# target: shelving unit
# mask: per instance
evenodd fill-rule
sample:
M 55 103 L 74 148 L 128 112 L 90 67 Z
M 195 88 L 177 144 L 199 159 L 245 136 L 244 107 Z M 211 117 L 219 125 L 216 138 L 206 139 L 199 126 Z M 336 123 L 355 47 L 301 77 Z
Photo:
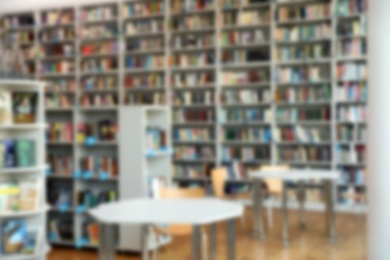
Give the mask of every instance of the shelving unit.
M 15 122 L 14 118 L 15 114 L 10 111 L 6 112 L 10 118 L 9 122 L 0 122 L 0 134 L 3 146 L 8 142 L 8 149 L 14 149 L 14 151 L 3 151 L 3 159 L 8 158 L 0 172 L 0 185 L 2 188 L 2 203 L 6 203 L 3 196 L 13 196 L 13 203 L 18 210 L 14 208 L 10 209 L 0 209 L 0 241 L 5 244 L 7 240 L 4 233 L 5 227 L 11 225 L 11 221 L 18 231 L 22 230 L 18 225 L 25 227 L 25 231 L 29 233 L 31 237 L 35 236 L 36 244 L 31 253 L 20 253 L 16 250 L 13 254 L 6 254 L 3 249 L 0 253 L 0 258 L 6 260 L 44 260 L 50 249 L 45 238 L 46 230 L 46 215 L 49 208 L 46 203 L 45 173 L 47 166 L 44 159 L 46 154 L 45 143 L 45 132 L 46 128 L 43 99 L 44 101 L 44 83 L 36 81 L 0 79 L 0 88 L 3 94 L 8 91 L 12 95 L 18 93 L 32 93 L 37 96 L 35 104 L 31 104 L 35 112 L 34 114 L 35 120 L 30 123 L 21 123 Z M 7 190 L 6 184 L 14 183 L 13 189 L 16 191 Z M 20 243 L 24 250 L 28 249 L 26 244 Z M 15 142 L 24 142 L 23 148 L 19 145 Z M 26 199 L 31 199 L 35 196 L 36 201 L 26 201 Z M 11 100 L 13 110 L 15 100 Z M 29 198 L 26 198 L 26 192 L 29 192 Z M 14 140 L 15 144 L 9 144 Z M 12 195 L 14 191 L 18 195 Z M 32 152 L 34 158 L 30 157 Z
M 33 22 L 29 25 L 18 28 L 2 28 L 4 40 L 13 31 L 34 31 L 32 45 L 40 49 L 36 57 L 26 56 L 28 64 L 34 64 L 34 77 L 52 82 L 46 91 L 48 122 L 72 122 L 75 137 L 78 123 L 102 115 L 118 119 L 118 106 L 129 105 L 169 104 L 172 109 L 172 142 L 177 151 L 173 157 L 173 179 L 183 186 L 210 185 L 209 171 L 212 167 L 232 164 L 230 158 L 239 160 L 247 170 L 265 164 L 288 164 L 300 168 L 310 167 L 342 170 L 344 179 L 340 186 L 340 201 L 344 192 L 361 191 L 364 184 L 362 176 L 366 129 L 365 118 L 338 117 L 343 107 L 345 113 L 366 104 L 366 79 L 339 76 L 338 66 L 342 64 L 366 64 L 366 7 L 349 12 L 349 7 L 340 5 L 353 0 L 317 0 L 253 2 L 236 0 L 204 1 L 208 6 L 179 6 L 184 1 L 152 0 L 120 0 L 111 2 L 30 11 L 23 13 L 0 15 L 2 19 L 30 15 Z M 110 153 L 117 154 L 121 146 L 115 142 L 98 143 L 93 147 L 78 144 L 75 140 L 68 142 L 52 142 L 47 145 L 50 152 L 71 155 L 76 173 L 82 155 L 94 150 L 109 149 Z M 66 209 L 66 215 L 76 224 L 74 230 L 75 238 L 71 241 L 57 241 L 56 244 L 87 246 L 81 238 L 81 217 L 73 210 Z M 45 24 L 41 18 L 48 11 L 72 12 L 74 20 L 65 24 Z M 93 97 L 97 95 L 112 95 L 115 101 L 106 106 L 82 107 L 84 96 Z M 74 191 L 83 189 L 85 180 L 78 180 L 73 177 L 51 175 L 49 179 L 59 183 L 66 182 Z M 74 70 L 62 73 L 42 69 L 42 65 L 64 61 L 74 62 Z M 117 44 L 114 52 L 85 52 L 84 45 L 101 45 L 108 42 Z M 112 60 L 112 69 L 93 71 L 84 62 Z M 54 46 L 72 46 L 70 54 L 57 54 L 43 55 L 41 51 Z M 85 20 L 85 11 L 105 10 L 109 13 L 104 19 Z M 305 6 L 312 6 L 307 18 L 301 15 L 305 12 L 296 12 L 295 16 L 286 15 L 283 10 L 298 9 Z M 256 51 L 262 53 L 261 58 L 248 61 L 243 54 Z M 298 69 L 311 68 L 313 77 L 300 77 Z M 300 111 L 316 111 L 327 116 L 299 116 Z M 353 151 L 345 158 L 360 159 L 337 161 L 338 153 L 345 151 Z M 316 35 L 308 28 L 324 24 L 323 33 Z M 300 39 L 294 28 L 306 28 Z M 329 11 L 321 11 L 322 6 L 329 6 Z M 246 179 L 228 181 L 247 183 Z M 52 32 L 51 37 L 44 37 L 46 32 Z M 357 84 L 356 90 L 348 85 Z M 311 156 L 317 152 L 324 156 Z M 118 187 L 112 179 L 112 187 Z M 55 34 L 54 31 L 68 32 Z M 196 77 L 201 74 L 210 76 Z M 183 75 L 187 75 L 186 83 Z

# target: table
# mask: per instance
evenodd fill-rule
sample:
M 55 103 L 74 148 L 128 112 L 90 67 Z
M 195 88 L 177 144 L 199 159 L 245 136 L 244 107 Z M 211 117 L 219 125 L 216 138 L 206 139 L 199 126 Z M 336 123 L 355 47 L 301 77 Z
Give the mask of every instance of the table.
M 286 181 L 298 182 L 300 209 L 301 209 L 300 214 L 301 226 L 304 227 L 304 213 L 303 215 L 305 198 L 304 193 L 304 183 L 311 180 L 319 180 L 323 182 L 325 186 L 326 221 L 328 234 L 332 243 L 336 242 L 335 227 L 335 213 L 336 191 L 335 181 L 339 178 L 339 173 L 335 171 L 307 169 L 301 170 L 297 170 L 274 171 L 260 171 L 252 172 L 251 177 L 253 180 L 254 189 L 253 193 L 254 213 L 254 234 L 259 236 L 263 240 L 265 239 L 265 235 L 263 215 L 263 199 L 262 184 L 264 179 L 278 179 L 283 181 L 282 204 L 282 236 L 284 244 L 288 245 L 289 242 L 288 237 L 288 225 L 287 196 Z
M 142 260 L 148 260 L 148 226 L 155 224 L 188 224 L 193 225 L 192 244 L 192 260 L 201 260 L 201 227 L 204 225 L 210 225 L 210 260 L 217 260 L 216 222 L 227 220 L 227 260 L 235 260 L 235 219 L 239 217 L 243 214 L 243 206 L 241 205 L 213 198 L 195 199 L 165 199 L 161 200 L 142 198 L 107 204 L 98 207 L 88 212 L 100 223 L 100 237 L 99 260 L 111 260 L 115 259 L 115 245 L 113 237 L 115 224 L 131 224 L 142 225 L 141 239 L 142 243 Z

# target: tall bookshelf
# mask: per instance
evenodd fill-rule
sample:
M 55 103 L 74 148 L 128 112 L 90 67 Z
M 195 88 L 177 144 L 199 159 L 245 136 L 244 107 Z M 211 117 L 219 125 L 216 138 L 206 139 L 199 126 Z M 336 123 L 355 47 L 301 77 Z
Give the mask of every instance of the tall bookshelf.
M 49 141 L 48 152 L 73 158 L 74 174 L 78 171 L 80 158 L 90 153 L 95 154 L 107 148 L 110 154 L 118 155 L 119 143 L 105 142 L 90 148 L 77 143 L 78 123 L 104 117 L 118 120 L 118 105 L 170 105 L 172 110 L 172 142 L 176 150 L 172 160 L 175 183 L 187 186 L 210 184 L 209 171 L 212 167 L 231 164 L 231 160 L 240 161 L 247 170 L 263 164 L 286 164 L 300 168 L 340 169 L 344 181 L 339 186 L 340 209 L 350 210 L 350 201 L 344 199 L 342 194 L 365 190 L 363 176 L 365 151 L 367 83 L 366 76 L 366 3 L 357 6 L 355 0 L 242 1 L 235 0 L 203 1 L 196 5 L 184 0 L 119 0 L 92 4 L 50 8 L 2 15 L 3 40 L 7 40 L 11 32 L 27 31 L 32 33 L 27 46 L 35 46 L 39 51 L 25 53 L 33 77 L 50 82 L 47 92 L 47 116 L 49 123 L 72 122 L 73 141 Z M 83 217 L 71 207 L 54 210 L 51 215 L 62 213 L 74 224 L 74 238 L 57 243 L 88 247 L 81 238 Z M 93 181 L 87 181 L 74 176 L 51 175 L 49 180 L 77 191 L 96 186 Z M 47 14 L 54 12 L 69 12 L 69 22 L 45 24 Z M 111 96 L 109 105 L 87 106 L 87 97 L 94 99 L 97 95 Z M 51 71 L 49 64 L 66 61 L 74 66 L 65 66 L 69 71 Z M 4 21 L 19 17 L 29 22 L 5 26 Z M 245 184 L 251 182 L 246 178 L 228 182 Z M 115 178 L 106 184 L 118 188 Z M 47 53 L 46 49 L 57 49 L 55 53 Z M 321 28 L 314 33 L 313 27 Z

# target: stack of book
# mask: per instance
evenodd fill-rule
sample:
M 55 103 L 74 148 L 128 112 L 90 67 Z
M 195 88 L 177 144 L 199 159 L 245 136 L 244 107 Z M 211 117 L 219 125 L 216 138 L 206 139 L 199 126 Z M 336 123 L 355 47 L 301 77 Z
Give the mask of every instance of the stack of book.
M 355 139 L 355 134 L 354 129 L 352 125 L 337 125 L 337 140 L 340 142 L 353 142 Z
M 85 210 L 97 207 L 101 204 L 103 204 L 116 201 L 117 197 L 117 195 L 116 191 L 112 190 L 97 191 L 87 190 L 83 190 L 85 191 L 80 191 L 75 195 L 76 197 L 76 202 L 78 206 L 79 210 L 81 207 L 84 211 Z
M 205 178 L 206 176 L 210 176 L 209 170 L 213 167 L 210 165 L 204 164 L 206 165 L 175 165 L 173 169 L 173 176 L 177 178 Z
M 364 145 L 357 145 L 351 148 L 347 146 L 338 145 L 337 154 L 338 163 L 343 164 L 350 164 L 365 163 L 367 158 L 366 157 L 366 149 Z
M 336 6 L 336 12 L 338 16 L 346 16 L 353 15 L 366 12 L 368 7 L 368 0 L 338 0 Z
M 341 37 L 365 36 L 367 35 L 367 19 L 363 17 L 359 19 L 340 21 L 337 25 L 337 35 Z
M 272 138 L 271 131 L 269 128 L 258 128 L 254 127 L 248 128 L 234 128 L 230 127 L 228 128 L 224 128 L 222 131 L 222 135 L 225 142 L 230 142 L 230 141 L 250 143 L 262 142 L 266 143 L 271 142 Z
M 73 73 L 75 69 L 75 65 L 74 61 L 68 61 L 64 60 L 62 61 L 46 61 L 40 64 L 40 70 L 39 68 L 40 73 L 44 75 L 47 74 L 60 74 L 65 73 L 65 74 L 69 73 Z
M 33 140 L 23 139 L 19 139 L 15 140 L 11 139 L 7 139 L 0 142 L 0 168 L 4 168 L 27 167 L 32 167 L 36 165 L 35 155 L 36 153 L 35 147 L 35 143 Z
M 125 35 L 129 36 L 133 36 L 139 34 L 144 34 L 163 33 L 165 30 L 164 21 L 161 19 L 155 19 L 153 20 L 139 20 L 127 23 L 125 29 Z
M 170 25 L 171 30 L 175 31 L 192 30 L 198 30 L 213 29 L 214 20 L 214 16 L 211 14 L 204 14 L 202 15 L 198 15 L 178 16 L 174 16 L 171 21 L 171 27 Z
M 81 107 L 85 108 L 96 107 L 112 107 L 117 105 L 118 101 L 117 94 L 107 93 L 102 93 L 98 94 L 85 94 L 81 96 L 80 101 Z
M 37 55 L 39 58 L 58 57 L 71 57 L 75 55 L 75 51 L 74 46 L 73 44 L 52 44 L 54 45 L 49 45 L 41 46 L 39 50 L 38 51 Z
M 361 57 L 366 55 L 367 53 L 367 44 L 365 39 L 361 39 L 357 38 L 359 39 L 348 39 L 342 40 L 338 42 L 337 51 L 338 55 L 344 57 Z
M 80 159 L 80 170 L 85 177 L 87 177 L 91 178 L 95 176 L 96 177 L 103 177 L 103 174 L 105 178 L 112 177 L 117 177 L 118 175 L 118 161 L 116 157 L 112 156 L 99 155 L 97 156 L 92 156 L 84 157 Z
M 46 91 L 49 92 L 62 92 L 67 91 L 72 92 L 76 90 L 76 81 L 73 79 L 54 79 L 56 80 L 51 80 L 46 86 Z
M 253 90 L 249 89 L 245 90 L 239 90 L 239 87 L 238 90 L 227 90 L 223 92 L 223 97 L 222 95 L 223 103 L 227 105 L 232 104 L 259 104 L 265 102 L 270 102 L 271 100 L 271 95 L 270 90 L 266 89 Z
M 312 126 L 308 127 L 298 126 L 288 126 L 286 127 L 282 127 L 278 128 L 273 131 L 273 140 L 277 142 L 294 142 L 305 143 L 312 144 L 310 143 L 330 142 L 329 129 L 322 127 L 318 127 Z
M 193 67 L 197 67 L 213 65 L 215 62 L 215 53 L 213 52 L 198 52 L 200 53 L 196 53 L 176 54 L 171 56 L 170 61 L 171 66 L 180 68 Z
M 77 127 L 77 143 L 93 143 L 97 141 L 112 141 L 116 140 L 117 134 L 117 130 L 118 128 L 117 123 L 109 119 L 105 120 L 100 120 L 94 123 L 90 122 L 83 123 L 79 123 Z
M 190 32 L 187 34 L 180 34 L 171 36 L 173 40 L 172 41 L 172 48 L 179 49 L 183 49 L 202 48 L 214 48 L 215 44 L 215 37 L 212 33 L 210 34 L 191 34 Z
M 63 155 L 51 154 L 47 156 L 47 162 L 50 167 L 49 170 L 52 175 L 67 176 L 72 176 L 74 172 L 75 168 L 74 167 L 73 157 L 69 155 Z
M 249 163 L 257 161 L 271 161 L 270 157 L 271 153 L 270 154 L 270 149 L 268 146 L 256 147 L 235 147 L 231 146 L 233 147 L 223 147 L 222 150 L 222 160 L 225 161 L 229 162 L 233 160 L 238 160 L 247 163 Z
M 331 39 L 332 31 L 330 23 L 319 23 L 321 24 L 303 25 L 297 25 L 286 27 L 278 27 L 276 30 L 276 41 L 287 41 L 291 42 L 300 41 L 308 41 L 326 39 Z
M 49 126 L 47 133 L 47 137 L 48 141 L 63 142 L 73 142 L 74 139 L 73 132 L 74 131 L 72 122 L 53 122 L 55 123 L 50 123 Z
M 11 16 L 3 18 L 2 23 L 2 28 L 6 30 L 12 29 L 16 29 L 20 27 L 32 27 L 35 25 L 34 16 L 33 14 L 20 14 L 22 15 Z
M 173 13 L 188 12 L 192 11 L 209 10 L 213 8 L 215 3 L 214 4 L 214 0 L 174 0 L 172 1 L 171 2 L 171 10 Z
M 166 104 L 166 98 L 165 93 L 161 92 L 156 92 L 158 93 L 128 93 L 125 97 L 125 103 L 128 104 L 135 104 L 154 105 L 162 105 Z
M 62 94 L 50 93 L 45 96 L 45 107 L 48 109 L 66 108 L 70 108 L 75 104 L 74 101 L 74 97 L 70 94 Z

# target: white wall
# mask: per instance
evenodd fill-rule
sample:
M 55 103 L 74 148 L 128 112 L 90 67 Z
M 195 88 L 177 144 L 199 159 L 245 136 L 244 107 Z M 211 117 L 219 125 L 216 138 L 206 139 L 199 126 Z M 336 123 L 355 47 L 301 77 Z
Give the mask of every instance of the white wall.
M 107 3 L 105 2 L 117 3 L 117 0 L 0 0 L 0 13 L 14 12 L 31 11 L 35 10 L 56 7 L 70 7 L 80 5 L 86 5 L 96 3 Z

